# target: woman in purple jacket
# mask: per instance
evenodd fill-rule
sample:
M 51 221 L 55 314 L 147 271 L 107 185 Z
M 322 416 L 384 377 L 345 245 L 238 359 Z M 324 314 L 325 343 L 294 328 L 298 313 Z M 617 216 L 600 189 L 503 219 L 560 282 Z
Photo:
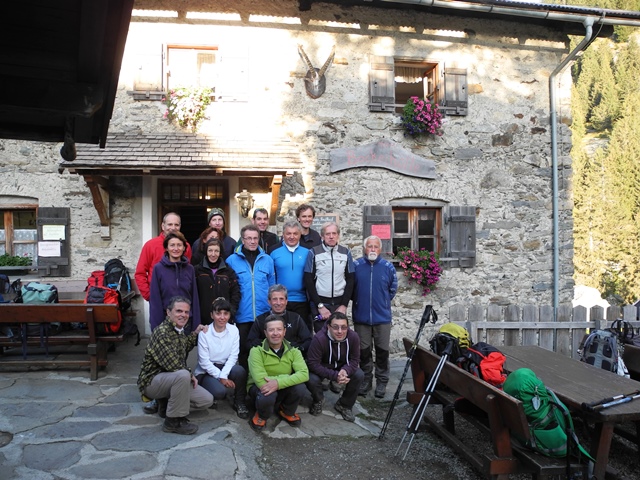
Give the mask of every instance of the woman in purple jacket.
M 163 244 L 165 251 L 163 258 L 154 266 L 150 287 L 149 319 L 152 332 L 165 319 L 166 311 L 172 297 L 182 296 L 191 300 L 190 319 L 184 330 L 187 334 L 196 328 L 201 322 L 199 301 L 194 268 L 184 255 L 187 243 L 183 233 L 175 232 L 165 236 Z

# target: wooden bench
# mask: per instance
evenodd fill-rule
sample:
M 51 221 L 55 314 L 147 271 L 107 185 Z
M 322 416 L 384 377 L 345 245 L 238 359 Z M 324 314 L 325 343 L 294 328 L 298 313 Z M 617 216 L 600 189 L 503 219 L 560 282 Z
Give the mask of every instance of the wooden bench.
M 0 367 L 15 366 L 89 366 L 91 380 L 96 380 L 98 376 L 98 367 L 104 367 L 108 364 L 107 353 L 109 345 L 123 341 L 124 337 L 120 334 L 99 335 L 98 331 L 104 331 L 107 324 L 118 323 L 118 306 L 107 304 L 85 304 L 78 301 L 68 301 L 56 304 L 0 304 Z M 64 330 L 59 333 L 42 338 L 38 335 L 29 336 L 25 339 L 7 336 L 5 327 L 34 323 L 49 325 L 55 322 L 63 324 L 82 323 L 86 325 L 84 329 Z M 82 351 L 72 359 L 47 354 L 49 347 L 70 346 L 74 345 L 86 346 L 86 350 Z M 45 348 L 44 354 L 35 355 L 31 353 L 30 347 Z M 87 358 L 77 358 L 86 353 Z
M 442 370 L 438 380 L 438 387 L 432 396 L 430 403 L 442 405 L 442 423 L 428 414 L 423 417 L 433 430 L 469 462 L 473 467 L 487 478 L 496 479 L 508 479 L 510 474 L 531 474 L 533 478 L 544 479 L 553 475 L 562 475 L 566 473 L 567 463 L 565 458 L 557 459 L 547 457 L 522 447 L 515 438 L 527 440 L 530 436 L 527 419 L 520 401 L 452 364 L 448 361 Z M 415 391 L 406 393 L 409 404 L 417 405 L 423 396 L 431 374 L 435 371 L 440 357 L 419 346 L 416 350 L 411 366 Z M 468 431 L 463 435 L 457 435 L 455 422 L 456 416 L 464 418 L 469 426 L 478 430 L 477 434 L 487 436 L 492 447 L 482 449 L 479 445 L 468 442 Z M 453 401 L 462 396 L 476 407 L 486 413 L 486 418 L 456 413 L 453 407 Z M 570 467 L 572 472 L 583 471 L 586 466 L 572 459 Z M 408 353 L 413 343 L 411 339 L 403 338 L 405 348 Z

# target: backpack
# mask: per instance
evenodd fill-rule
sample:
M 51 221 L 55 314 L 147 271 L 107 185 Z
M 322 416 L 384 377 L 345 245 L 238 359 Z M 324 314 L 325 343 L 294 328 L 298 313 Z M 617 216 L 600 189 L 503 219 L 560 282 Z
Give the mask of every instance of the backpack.
M 448 360 L 457 363 L 462 356 L 464 351 L 471 345 L 469 334 L 465 328 L 453 323 L 448 323 L 441 326 L 437 334 L 429 341 L 432 351 L 441 357 L 451 342 L 452 345 Z
M 84 304 L 92 304 L 114 304 L 120 306 L 120 292 L 115 289 L 103 286 L 88 286 Z M 114 324 L 97 324 L 98 329 L 97 333 L 104 334 L 118 333 L 122 324 L 122 313 L 120 307 L 118 310 L 118 322 Z
M 638 334 L 632 325 L 628 322 L 619 319 L 614 321 L 611 326 L 608 330 L 616 334 L 620 343 L 628 344 L 640 347 L 640 334 Z
M 574 432 L 572 419 L 567 408 L 557 397 L 554 392 L 547 388 L 531 369 L 525 368 L 520 368 L 509 374 L 504 383 L 504 392 L 518 399 L 522 402 L 525 413 L 529 426 L 531 440 L 522 443 L 527 447 L 544 455 L 552 457 L 564 457 L 571 453 L 572 446 L 577 447 L 580 452 L 592 460 L 592 458 L 579 442 Z M 571 442 L 566 441 L 569 437 Z
M 506 359 L 505 355 L 493 346 L 483 342 L 478 342 L 464 351 L 460 362 L 458 366 L 490 384 L 501 389 L 507 376 L 503 368 Z
M 58 303 L 58 291 L 55 285 L 36 282 L 30 282 L 25 285 L 21 285 L 20 296 L 13 300 L 17 303 L 32 304 L 37 304 Z M 54 335 L 62 330 L 62 324 L 59 322 L 53 322 L 49 323 L 30 323 L 22 325 L 21 334 L 23 338 L 40 335 L 41 339 L 49 336 Z
M 119 291 L 121 295 L 125 295 L 131 291 L 131 279 L 128 270 L 120 259 L 112 259 L 107 261 L 104 268 L 104 280 L 103 285 Z M 120 305 L 123 310 L 129 309 L 130 305 L 129 301 L 124 304 Z
M 11 283 L 9 277 L 5 274 L 0 274 L 0 295 L 5 294 L 7 294 L 11 292 Z
M 96 270 L 91 273 L 89 278 L 87 280 L 87 285 L 90 286 L 105 286 L 105 271 L 103 270 Z
M 58 290 L 53 284 L 45 284 L 37 282 L 29 282 L 29 283 L 21 287 L 21 293 L 22 303 L 29 304 L 58 303 Z
M 583 339 L 579 348 L 580 360 L 584 362 L 602 369 L 616 373 L 622 376 L 630 377 L 622 359 L 622 352 L 623 346 L 618 340 L 616 334 L 610 331 L 597 329 L 586 335 Z

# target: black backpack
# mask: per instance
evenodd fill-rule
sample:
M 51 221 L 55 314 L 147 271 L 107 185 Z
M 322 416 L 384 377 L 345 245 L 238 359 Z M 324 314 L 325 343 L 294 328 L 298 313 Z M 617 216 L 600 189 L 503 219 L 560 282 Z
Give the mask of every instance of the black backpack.
M 104 286 L 118 290 L 118 291 L 123 298 L 131 291 L 131 281 L 128 269 L 127 268 L 120 259 L 112 259 L 107 261 L 104 267 L 105 274 L 104 275 Z M 127 310 L 130 306 L 130 301 L 125 301 L 121 303 L 121 310 Z

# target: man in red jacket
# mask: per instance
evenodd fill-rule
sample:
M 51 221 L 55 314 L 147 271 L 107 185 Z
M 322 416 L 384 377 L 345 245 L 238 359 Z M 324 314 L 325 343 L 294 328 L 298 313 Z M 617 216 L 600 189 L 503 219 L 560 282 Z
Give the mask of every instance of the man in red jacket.
M 171 233 L 179 232 L 181 225 L 181 217 L 175 213 L 171 212 L 165 215 L 161 225 L 162 231 L 160 235 L 146 242 L 142 248 L 135 272 L 135 280 L 138 288 L 143 298 L 148 301 L 150 296 L 150 286 L 152 271 L 155 264 L 159 262 L 165 252 L 163 244 L 165 236 Z M 192 253 L 190 245 L 187 242 L 185 255 L 190 261 Z

